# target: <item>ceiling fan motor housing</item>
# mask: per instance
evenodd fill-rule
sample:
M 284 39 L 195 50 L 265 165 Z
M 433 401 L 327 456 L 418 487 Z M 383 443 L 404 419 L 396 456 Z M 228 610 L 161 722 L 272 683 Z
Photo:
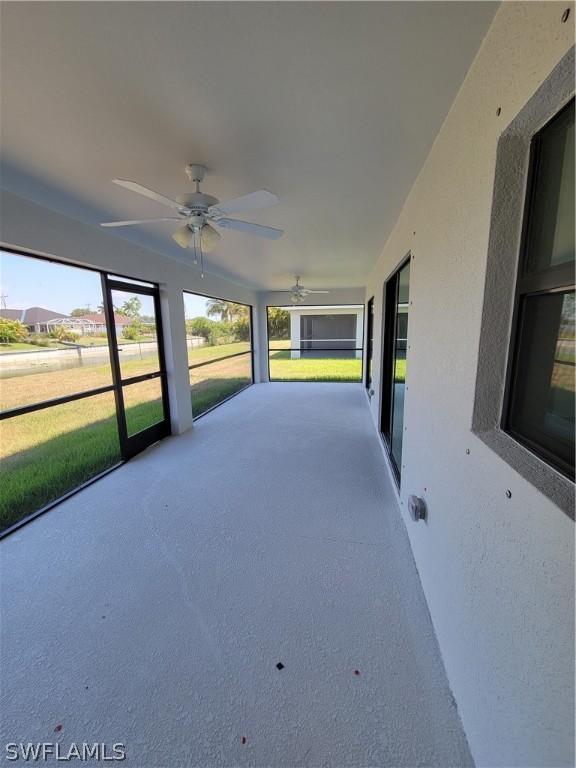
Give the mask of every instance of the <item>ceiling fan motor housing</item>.
M 201 164 L 193 163 L 189 163 L 185 169 L 186 174 L 191 182 L 201 182 L 204 180 L 207 170 L 205 166 Z
M 219 200 L 213 196 L 200 192 L 193 192 L 176 197 L 176 201 L 182 205 L 181 213 L 187 215 L 188 219 L 187 223 L 190 228 L 199 229 L 206 223 L 206 214 L 209 208 L 217 204 Z

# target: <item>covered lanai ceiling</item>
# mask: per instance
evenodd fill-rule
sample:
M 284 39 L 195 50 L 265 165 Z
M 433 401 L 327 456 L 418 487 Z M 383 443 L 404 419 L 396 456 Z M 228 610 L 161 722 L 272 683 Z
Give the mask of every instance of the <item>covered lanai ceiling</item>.
M 377 258 L 497 9 L 497 3 L 457 2 L 116 2 L 16 2 L 2 4 L 1 138 L 3 163 L 2 184 L 13 192 L 87 222 L 162 216 L 166 208 L 110 183 L 113 177 L 136 180 L 171 197 L 192 189 L 183 171 L 186 162 L 203 162 L 210 170 L 203 190 L 223 200 L 263 187 L 278 194 L 281 205 L 243 217 L 286 230 L 283 238 L 272 243 L 227 230 L 209 261 L 209 270 L 262 289 L 288 288 L 297 272 L 309 287 L 361 286 Z M 170 238 L 174 223 L 167 222 L 114 231 L 110 237 L 124 237 L 175 259 L 192 260 Z

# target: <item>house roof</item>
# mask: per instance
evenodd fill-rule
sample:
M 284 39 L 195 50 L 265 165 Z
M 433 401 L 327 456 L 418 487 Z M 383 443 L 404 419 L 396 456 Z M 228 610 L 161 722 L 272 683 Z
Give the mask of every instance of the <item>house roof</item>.
M 0 309 L 0 317 L 11 319 L 20 320 L 23 324 L 32 325 L 38 323 L 44 323 L 50 320 L 69 317 L 67 315 L 38 306 L 25 309 Z
M 90 321 L 96 324 L 106 324 L 106 318 L 104 313 L 93 313 L 75 317 L 76 320 L 83 320 Z M 126 316 L 114 312 L 114 319 L 115 325 L 121 326 L 124 325 L 129 325 L 132 321 L 132 319 Z
M 24 310 L 18 309 L 6 309 L 2 308 L 0 311 L 0 317 L 7 319 L 14 320 L 21 320 L 22 316 L 23 316 Z
M 43 323 L 50 320 L 69 317 L 68 315 L 51 310 L 35 306 L 37 307 L 31 307 L 25 310 L 23 322 L 26 324 L 30 324 Z

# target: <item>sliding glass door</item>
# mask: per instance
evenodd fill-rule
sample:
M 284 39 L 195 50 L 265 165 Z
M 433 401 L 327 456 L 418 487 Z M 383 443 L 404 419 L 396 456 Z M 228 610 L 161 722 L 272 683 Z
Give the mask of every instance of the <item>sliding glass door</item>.
M 406 358 L 408 335 L 410 261 L 409 256 L 385 284 L 385 315 L 383 356 L 381 428 L 396 479 L 400 482 L 402 463 L 402 449 L 404 426 L 404 406 L 406 383 Z

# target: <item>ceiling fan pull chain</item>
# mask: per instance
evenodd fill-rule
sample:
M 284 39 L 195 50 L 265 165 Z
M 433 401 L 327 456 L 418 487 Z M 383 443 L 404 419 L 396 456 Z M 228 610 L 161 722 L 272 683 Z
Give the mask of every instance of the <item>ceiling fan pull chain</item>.
M 197 252 L 196 234 L 196 230 L 194 228 L 193 233 L 193 246 L 194 256 L 193 263 L 196 264 L 198 263 Z
M 200 256 L 201 276 L 202 280 L 204 277 L 203 255 L 202 243 L 202 239 L 200 235 Z

